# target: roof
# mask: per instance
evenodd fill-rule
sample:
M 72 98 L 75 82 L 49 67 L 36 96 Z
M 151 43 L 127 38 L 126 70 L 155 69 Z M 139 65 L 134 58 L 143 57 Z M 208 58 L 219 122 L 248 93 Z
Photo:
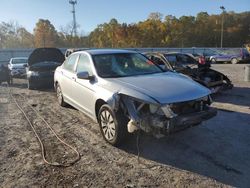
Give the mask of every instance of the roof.
M 166 52 L 162 54 L 166 54 L 171 55 L 181 54 L 185 54 L 187 53 L 175 52 Z
M 10 58 L 13 59 L 28 59 L 28 57 L 13 57 L 15 58 Z
M 92 55 L 96 55 L 107 54 L 122 53 L 136 53 L 138 52 L 128 50 L 116 49 L 92 49 L 88 50 L 82 50 Z

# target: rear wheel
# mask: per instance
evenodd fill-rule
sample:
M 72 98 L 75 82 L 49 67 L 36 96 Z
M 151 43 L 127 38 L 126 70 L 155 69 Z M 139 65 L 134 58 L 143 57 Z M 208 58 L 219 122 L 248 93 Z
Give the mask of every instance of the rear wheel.
M 238 62 L 239 61 L 235 58 L 232 58 L 231 61 L 232 64 L 237 64 Z
M 216 63 L 216 61 L 213 57 L 211 60 L 212 63 Z
M 117 146 L 122 143 L 128 133 L 126 128 L 127 126 L 126 125 L 128 121 L 127 119 L 121 111 L 115 112 L 113 111 L 109 105 L 105 104 L 100 108 L 98 115 L 98 120 L 100 127 L 100 129 L 104 139 L 110 144 L 114 146 Z
M 29 90 L 33 90 L 34 88 L 34 86 L 33 86 L 31 81 L 29 79 L 27 85 L 27 86 Z
M 56 92 L 57 98 L 59 105 L 63 107 L 67 105 L 66 104 L 64 101 L 62 91 L 58 83 L 56 86 Z

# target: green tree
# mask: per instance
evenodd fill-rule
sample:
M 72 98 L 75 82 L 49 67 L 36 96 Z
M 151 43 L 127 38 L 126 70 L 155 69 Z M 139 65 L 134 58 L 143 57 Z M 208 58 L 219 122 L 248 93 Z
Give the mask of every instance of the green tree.
M 49 20 L 39 19 L 39 20 L 36 24 L 36 26 L 34 30 L 34 39 L 35 47 L 55 47 L 58 40 L 58 36 L 54 26 L 51 24 Z

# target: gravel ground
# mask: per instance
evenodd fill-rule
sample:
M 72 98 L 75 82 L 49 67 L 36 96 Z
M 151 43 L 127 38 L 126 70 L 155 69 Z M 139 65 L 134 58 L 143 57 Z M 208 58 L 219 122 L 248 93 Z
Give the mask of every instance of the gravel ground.
M 218 116 L 208 121 L 204 122 L 201 126 L 197 126 L 164 138 L 158 139 L 144 134 L 139 137 L 140 159 L 137 158 L 137 135 L 132 135 L 127 142 L 120 148 L 113 147 L 103 142 L 98 126 L 80 112 L 70 107 L 64 108 L 58 106 L 54 91 L 43 91 L 27 90 L 24 80 L 14 79 L 13 92 L 14 96 L 28 115 L 42 140 L 46 150 L 46 156 L 49 161 L 66 162 L 71 160 L 75 157 L 73 152 L 58 142 L 51 132 L 29 107 L 26 101 L 16 94 L 22 94 L 27 97 L 28 101 L 49 123 L 62 139 L 77 148 L 82 158 L 72 166 L 66 168 L 49 166 L 43 163 L 39 144 L 27 121 L 9 96 L 8 91 L 4 86 L 0 86 L 0 187 L 228 187 L 232 186 L 241 187 L 250 187 L 249 175 L 250 171 L 250 82 L 243 82 L 244 65 L 222 65 L 213 65 L 215 69 L 227 74 L 232 80 L 235 87 L 215 96 L 213 106 L 218 108 Z

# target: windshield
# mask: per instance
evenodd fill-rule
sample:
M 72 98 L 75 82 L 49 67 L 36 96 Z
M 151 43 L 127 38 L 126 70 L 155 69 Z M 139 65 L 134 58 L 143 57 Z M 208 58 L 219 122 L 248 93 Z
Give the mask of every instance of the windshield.
M 118 53 L 114 54 L 109 54 L 93 55 L 93 59 L 97 72 L 100 77 L 108 78 L 115 77 L 121 77 L 149 74 L 164 72 L 152 62 L 142 55 L 141 54 L 133 53 Z
M 12 64 L 26 64 L 28 60 L 26 59 L 12 59 Z

